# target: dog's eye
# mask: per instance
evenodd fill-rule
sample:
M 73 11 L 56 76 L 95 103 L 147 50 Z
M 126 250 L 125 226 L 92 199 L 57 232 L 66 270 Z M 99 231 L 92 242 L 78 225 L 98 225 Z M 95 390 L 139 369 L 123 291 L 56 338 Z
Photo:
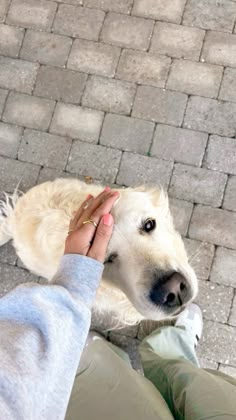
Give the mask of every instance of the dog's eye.
M 146 220 L 143 225 L 143 230 L 148 233 L 152 231 L 156 228 L 156 221 L 157 220 L 153 219 L 150 218 Z
M 113 263 L 116 259 L 118 256 L 118 254 L 116 253 L 112 253 L 112 255 L 111 253 L 105 261 L 104 264 L 109 263 Z

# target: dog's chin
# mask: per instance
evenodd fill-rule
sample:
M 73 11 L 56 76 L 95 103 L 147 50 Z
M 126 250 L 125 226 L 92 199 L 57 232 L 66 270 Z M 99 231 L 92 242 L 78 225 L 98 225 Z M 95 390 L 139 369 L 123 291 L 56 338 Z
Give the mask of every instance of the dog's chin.
M 169 308 L 165 308 L 161 306 L 154 305 L 152 302 L 147 299 L 143 300 L 145 301 L 133 302 L 134 308 L 146 319 L 152 320 L 155 321 L 160 321 L 169 319 L 172 320 L 176 319 L 185 309 L 187 305 L 187 304 L 184 305 L 174 311 Z

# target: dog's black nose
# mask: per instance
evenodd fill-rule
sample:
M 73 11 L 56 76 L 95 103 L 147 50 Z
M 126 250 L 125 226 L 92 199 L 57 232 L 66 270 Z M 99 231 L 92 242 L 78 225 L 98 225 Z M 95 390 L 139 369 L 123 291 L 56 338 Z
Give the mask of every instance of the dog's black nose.
M 186 303 L 189 297 L 189 292 L 187 284 L 185 279 L 182 274 L 178 272 L 173 271 L 167 273 L 155 276 L 155 282 L 150 292 L 150 299 L 154 304 L 162 306 L 168 309 L 176 309 Z

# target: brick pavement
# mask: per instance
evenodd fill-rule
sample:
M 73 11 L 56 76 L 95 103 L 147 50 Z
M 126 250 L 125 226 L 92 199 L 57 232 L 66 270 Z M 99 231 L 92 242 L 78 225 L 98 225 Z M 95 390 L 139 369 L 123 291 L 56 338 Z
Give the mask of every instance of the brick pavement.
M 130 186 L 142 183 L 162 184 L 169 190 L 171 207 L 177 227 L 185 238 L 185 243 L 200 282 L 198 302 L 202 305 L 205 321 L 204 335 L 198 350 L 202 364 L 236 375 L 236 132 L 236 1 L 224 0 L 171 0 L 0 0 L 0 189 L 11 192 L 22 177 L 21 189 L 26 190 L 37 183 L 60 176 L 89 176 L 107 183 Z M 33 279 L 16 257 L 10 244 L 0 249 L 1 295 L 20 282 Z M 137 328 L 127 328 L 118 334 L 113 332 L 109 338 L 127 348 L 134 348 L 135 337 L 141 338 L 153 328 L 153 324 L 145 323 Z

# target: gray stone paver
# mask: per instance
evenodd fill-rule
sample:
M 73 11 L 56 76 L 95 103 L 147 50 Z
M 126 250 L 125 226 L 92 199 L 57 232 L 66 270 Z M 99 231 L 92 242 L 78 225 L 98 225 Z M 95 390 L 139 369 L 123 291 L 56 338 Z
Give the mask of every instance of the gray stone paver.
M 202 60 L 210 63 L 215 64 L 232 67 L 236 67 L 236 35 L 228 34 L 220 32 L 209 31 L 206 36 L 201 58 Z
M 55 102 L 51 100 L 23 94 L 11 92 L 8 97 L 3 118 L 4 122 L 12 123 L 18 125 L 22 125 L 29 128 L 33 128 L 41 130 L 47 130 L 49 126 L 54 108 L 55 106 Z
M 12 57 L 17 57 L 19 53 L 24 35 L 24 29 L 11 26 L 3 24 L 0 24 L 0 54 Z
M 18 158 L 23 161 L 24 161 L 54 168 L 64 169 L 66 165 L 69 153 L 71 146 L 71 139 L 42 132 L 28 129 L 26 129 L 23 136 L 20 147 L 18 151 Z
M 34 94 L 40 96 L 51 99 L 54 99 L 58 101 L 68 102 L 74 104 L 79 104 L 82 96 L 87 78 L 87 74 L 64 69 L 47 66 L 41 66 L 39 70 L 35 85 Z
M 94 41 L 98 40 L 99 35 L 103 22 L 105 14 L 102 10 L 86 8 L 78 6 L 78 7 L 70 5 L 62 4 L 59 8 L 57 12 L 53 27 L 54 32 L 64 35 L 66 35 L 74 37 L 78 37 L 83 39 L 94 40 Z
M 0 86 L 5 88 L 18 91 L 24 93 L 31 93 L 34 85 L 38 70 L 38 64 L 23 60 L 5 57 L 0 57 Z
M 199 168 L 181 164 L 175 164 L 174 170 L 169 189 L 170 196 L 178 197 L 185 200 L 213 206 L 214 207 L 219 207 L 222 202 L 225 187 L 227 180 L 227 176 L 218 172 L 211 171 L 204 168 Z
M 131 14 L 148 18 L 151 18 L 159 20 L 163 20 L 169 22 L 180 23 L 186 1 L 184 0 L 165 0 L 164 2 L 161 0 L 134 0 L 134 6 Z
M 135 117 L 141 118 L 165 124 L 180 126 L 182 122 L 187 101 L 187 95 L 178 92 L 174 92 L 148 86 L 139 86 L 137 92 L 134 103 L 132 115 Z
M 32 28 L 40 30 L 49 30 L 51 27 L 57 7 L 56 3 L 50 1 L 40 0 L 12 0 L 8 14 L 7 19 L 7 23 L 28 28 Z
M 219 66 L 215 66 L 210 64 L 205 63 L 201 63 L 185 60 L 175 60 L 172 66 L 169 76 L 167 84 L 167 88 L 173 90 L 193 95 L 198 95 L 213 98 L 217 97 L 220 86 L 223 71 L 223 67 Z
M 201 166 L 202 160 L 204 155 L 208 137 L 207 133 L 193 131 L 166 125 L 162 124 L 158 124 L 155 133 L 153 143 L 151 149 L 151 155 L 154 156 L 169 160 L 171 160 L 195 166 Z
M 154 123 L 140 119 L 132 118 L 125 116 L 119 116 L 115 114 L 107 114 L 104 121 L 102 130 L 100 138 L 100 144 L 124 150 L 125 151 L 131 151 L 143 154 L 148 152 L 152 139 L 154 128 Z
M 101 40 L 105 42 L 123 47 L 135 49 L 146 50 L 148 49 L 151 37 L 154 21 L 150 20 L 146 20 L 141 18 L 119 14 L 110 13 L 106 17 L 101 35 Z
M 164 87 L 166 82 L 171 62 L 169 58 L 161 56 L 155 53 L 149 53 L 131 50 L 123 50 L 120 59 L 118 68 L 116 73 L 118 78 L 130 81 L 136 82 L 139 84 L 150 85 L 160 87 Z
M 169 197 L 169 202 L 171 213 L 173 217 L 175 227 L 179 233 L 183 236 L 187 235 L 187 233 L 192 213 L 193 209 L 193 205 L 191 202 L 178 199 L 171 197 Z
M 13 125 L 7 124 L 0 122 L 0 146 L 1 154 L 8 157 L 12 158 L 16 158 L 17 157 L 17 153 L 20 142 L 23 129 L 19 127 Z
M 200 29 L 196 28 L 168 23 L 162 22 L 156 22 L 151 43 L 150 51 L 151 50 L 171 57 L 189 59 L 194 60 L 198 60 L 199 58 L 203 43 L 203 40 L 205 36 L 205 31 Z
M 236 365 L 236 235 L 236 139 L 236 0 L 223 0 L 0 0 L 0 190 L 12 192 L 20 180 L 20 189 L 25 191 L 35 184 L 60 177 L 75 177 L 83 180 L 131 186 L 143 183 L 170 187 L 170 205 L 176 227 L 185 238 L 185 244 L 190 260 L 200 280 L 199 301 L 205 318 L 204 334 L 198 352 L 202 366 L 212 367 L 235 375 Z M 22 269 L 11 245 L 0 248 L 1 294 L 23 281 L 39 280 Z M 110 340 L 128 348 L 132 357 L 137 344 L 136 335 L 140 340 L 158 324 L 147 322 L 138 327 L 110 333 Z M 139 370 L 138 359 L 132 363 Z
M 74 41 L 67 65 L 68 68 L 84 72 L 103 76 L 112 77 L 114 76 L 121 51 L 119 47 L 113 46 L 106 44 L 90 41 L 78 39 Z
M 222 136 L 234 137 L 236 132 L 236 103 L 218 101 L 214 99 L 210 99 L 196 96 L 192 96 L 189 100 L 184 120 L 184 127 L 189 129 L 202 131 L 215 134 Z
M 57 66 L 64 67 L 72 44 L 71 38 L 62 36 L 60 35 L 43 32 L 38 32 L 30 30 L 27 30 L 24 40 L 20 55 L 22 59 L 38 62 L 41 64 L 46 64 L 54 66 Z
M 224 199 L 223 204 L 223 208 L 234 211 L 236 211 L 236 196 L 235 192 L 236 188 L 236 176 L 230 176 L 226 187 Z
M 202 28 L 209 30 L 213 30 L 229 32 L 231 33 L 233 29 L 236 16 L 236 4 L 229 0 L 200 0 L 196 1 L 194 0 L 189 0 L 186 4 L 185 12 L 184 13 L 183 24 L 189 26 L 194 26 Z

